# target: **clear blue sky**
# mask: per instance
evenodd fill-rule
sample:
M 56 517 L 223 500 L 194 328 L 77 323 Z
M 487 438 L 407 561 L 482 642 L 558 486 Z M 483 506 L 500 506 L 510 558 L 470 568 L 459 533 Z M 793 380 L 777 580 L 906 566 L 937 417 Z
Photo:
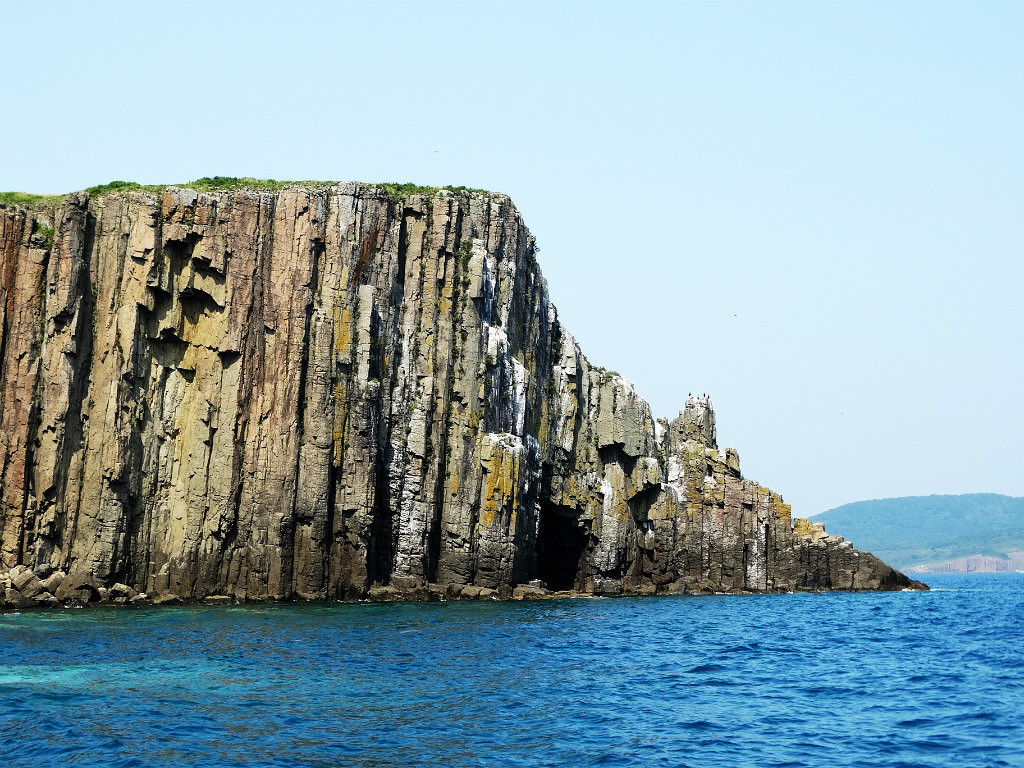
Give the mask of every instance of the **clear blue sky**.
M 71 3 L 0 0 L 6 74 L 0 93 L 0 189 L 55 193 L 118 179 L 160 184 L 216 175 L 455 184 L 511 194 L 541 245 L 540 260 L 560 315 L 592 361 L 630 377 L 660 415 L 674 416 L 690 392 L 712 394 L 722 443 L 739 448 L 745 475 L 775 488 L 804 516 L 850 501 L 891 496 L 986 491 L 1024 496 L 1024 2 L 545 2 Z

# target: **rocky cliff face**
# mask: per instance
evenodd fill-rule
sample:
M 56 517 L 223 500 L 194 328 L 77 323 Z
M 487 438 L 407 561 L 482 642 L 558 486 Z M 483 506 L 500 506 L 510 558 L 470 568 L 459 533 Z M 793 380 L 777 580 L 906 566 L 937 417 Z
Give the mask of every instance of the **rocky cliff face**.
M 534 240 L 507 196 L 448 192 L 394 196 L 380 188 L 349 183 L 327 187 L 201 194 L 187 189 L 69 196 L 56 207 L 0 206 L 0 570 L 11 603 L 29 591 L 39 600 L 144 592 L 150 596 L 327 599 L 430 592 L 469 596 L 546 588 L 605 594 L 706 590 L 883 589 L 910 586 L 907 578 L 806 521 L 794 521 L 779 495 L 741 477 L 736 451 L 718 449 L 711 403 L 692 397 L 675 421 L 655 420 L 628 380 L 591 365 L 560 322 L 535 259 Z

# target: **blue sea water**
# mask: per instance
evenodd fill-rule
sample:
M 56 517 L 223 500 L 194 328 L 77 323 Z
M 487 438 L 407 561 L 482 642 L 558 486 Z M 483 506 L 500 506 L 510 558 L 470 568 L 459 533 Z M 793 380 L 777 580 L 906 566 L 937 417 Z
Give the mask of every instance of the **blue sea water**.
M 712 596 L 471 603 L 356 604 L 58 610 L 0 615 L 0 765 L 7 767 L 64 765 L 87 766 L 815 766 L 1024 766 L 1024 574 L 930 578 L 934 592 Z

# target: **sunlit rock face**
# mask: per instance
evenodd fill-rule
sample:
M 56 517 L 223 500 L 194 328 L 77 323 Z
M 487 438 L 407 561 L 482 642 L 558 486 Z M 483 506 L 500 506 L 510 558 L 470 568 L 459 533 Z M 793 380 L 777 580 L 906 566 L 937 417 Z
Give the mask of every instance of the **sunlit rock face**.
M 78 192 L 52 207 L 0 206 L 0 571 L 35 593 L 29 599 L 4 575 L 9 600 L 146 594 L 152 598 L 337 599 L 379 594 L 511 595 L 513 589 L 639 594 L 701 590 L 885 589 L 909 586 L 907 578 L 806 521 L 794 521 L 779 495 L 741 477 L 737 452 L 718 449 L 711 403 L 691 397 L 677 419 L 657 421 L 627 379 L 590 364 L 559 320 L 535 257 L 534 240 L 507 196 L 441 190 L 396 196 L 379 187 L 345 184 L 208 194 L 173 187 L 160 194 L 121 192 L 93 198 Z

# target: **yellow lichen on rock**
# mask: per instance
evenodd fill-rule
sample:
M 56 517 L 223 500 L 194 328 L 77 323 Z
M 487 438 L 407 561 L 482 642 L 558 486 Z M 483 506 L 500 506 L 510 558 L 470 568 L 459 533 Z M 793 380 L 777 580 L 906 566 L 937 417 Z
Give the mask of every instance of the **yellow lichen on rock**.
M 481 525 L 486 528 L 493 527 L 496 521 L 513 516 L 518 507 L 520 469 L 521 445 L 516 445 L 513 436 L 505 434 L 489 434 L 483 434 L 480 449 L 480 460 L 483 470 L 483 488 L 481 510 Z

